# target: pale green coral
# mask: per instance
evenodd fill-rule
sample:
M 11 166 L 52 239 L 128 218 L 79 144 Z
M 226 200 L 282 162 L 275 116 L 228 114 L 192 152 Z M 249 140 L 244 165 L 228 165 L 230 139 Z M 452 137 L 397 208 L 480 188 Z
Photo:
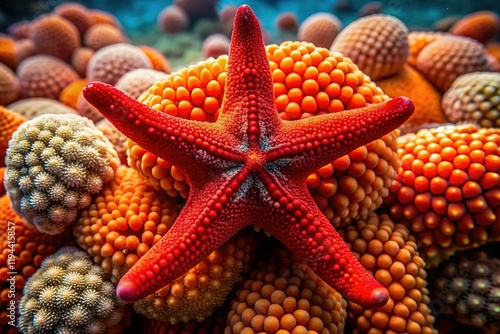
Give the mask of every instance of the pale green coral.
M 23 123 L 13 135 L 6 154 L 5 186 L 15 211 L 29 224 L 34 225 L 42 232 L 50 234 L 57 234 L 62 232 L 66 226 L 74 222 L 79 210 L 86 208 L 90 203 L 92 195 L 100 191 L 103 185 L 114 177 L 114 172 L 120 163 L 118 156 L 111 143 L 88 119 L 71 114 L 59 115 L 46 114 Z
M 124 308 L 123 304 L 116 299 L 115 288 L 107 279 L 102 269 L 92 263 L 86 253 L 74 247 L 65 247 L 53 255 L 46 258 L 39 269 L 27 282 L 24 289 L 24 294 L 20 302 L 19 328 L 23 334 L 68 333 L 76 334 L 91 333 L 103 333 L 107 328 L 116 324 L 121 320 Z

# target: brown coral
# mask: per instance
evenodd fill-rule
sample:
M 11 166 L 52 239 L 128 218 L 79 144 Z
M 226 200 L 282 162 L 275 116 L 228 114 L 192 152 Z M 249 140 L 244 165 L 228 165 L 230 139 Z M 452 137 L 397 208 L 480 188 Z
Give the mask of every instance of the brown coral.
M 167 79 L 169 74 L 155 70 L 151 69 L 146 69 L 142 68 L 140 69 L 136 69 L 128 72 L 121 77 L 115 85 L 115 87 L 121 90 L 130 96 L 136 99 L 143 93 L 149 89 L 155 82 Z
M 352 59 L 355 64 L 365 73 L 370 76 L 373 81 L 396 74 L 408 60 L 409 55 L 408 30 L 404 23 L 392 16 L 379 14 L 381 15 L 371 15 L 357 20 L 348 25 L 337 37 L 331 46 L 330 50 L 340 52 Z
M 430 123 L 445 123 L 446 121 L 441 106 L 441 96 L 429 82 L 425 78 L 425 77 L 412 67 L 408 65 L 404 65 L 402 69 L 395 75 L 388 78 L 377 81 L 377 85 L 388 95 L 392 97 L 403 96 L 409 97 L 415 105 L 415 110 L 412 116 L 401 126 L 401 130 L 406 133 L 418 130 L 422 125 Z
M 402 164 L 390 189 L 390 194 L 384 202 L 389 208 L 391 216 L 399 222 L 407 224 L 417 239 L 418 244 L 429 266 L 434 266 L 451 255 L 457 250 L 473 248 L 491 241 L 498 240 L 500 233 L 500 129 L 494 128 L 489 129 L 485 128 L 479 129 L 474 124 L 458 126 L 444 126 L 437 128 L 423 129 L 414 134 L 408 134 L 398 139 L 399 148 L 398 152 Z
M 421 52 L 424 47 L 442 37 L 449 36 L 451 35 L 442 32 L 424 31 L 413 31 L 408 33 L 408 41 L 410 50 L 410 54 L 408 60 L 408 64 L 416 68 L 418 54 Z
M 242 334 L 249 333 L 344 333 L 346 313 L 346 300 L 317 276 L 313 272 L 309 267 L 285 250 L 275 248 L 270 251 L 271 256 L 265 261 L 259 263 L 257 269 L 251 272 L 249 279 L 245 280 L 231 304 L 231 310 L 228 315 L 226 333 Z
M 91 26 L 86 32 L 83 37 L 83 41 L 84 45 L 94 50 L 98 50 L 106 46 L 115 44 L 120 43 L 124 43 L 128 42 L 128 38 L 124 34 L 117 26 L 106 23 L 99 23 Z
M 25 59 L 30 57 L 36 55 L 38 52 L 34 43 L 31 39 L 27 38 L 23 38 L 23 39 L 16 40 L 15 45 L 15 56 L 17 64 L 21 63 Z
M 22 116 L 0 105 L 0 167 L 5 167 L 5 155 L 8 145 L 9 140 L 11 139 L 12 135 L 17 129 L 25 120 Z
M 94 49 L 84 47 L 80 47 L 75 50 L 72 55 L 70 61 L 71 65 L 74 69 L 81 77 L 85 77 L 86 75 L 87 68 L 88 64 L 94 53 Z
M 228 54 L 229 50 L 229 38 L 222 34 L 218 33 L 209 35 L 203 42 L 202 45 L 202 55 L 205 59 L 211 57 L 216 58 L 222 55 Z
M 436 333 L 432 327 L 434 320 L 428 307 L 429 301 L 426 278 L 425 263 L 418 253 L 415 240 L 408 229 L 402 224 L 393 222 L 387 215 L 379 215 L 372 213 L 368 219 L 355 222 L 340 232 L 344 239 L 363 266 L 384 286 L 389 290 L 390 297 L 388 302 L 382 308 L 366 310 L 354 303 L 349 302 L 349 320 L 354 326 L 353 334 L 364 333 L 420 333 L 425 334 Z
M 7 105 L 15 101 L 18 97 L 20 93 L 20 86 L 19 81 L 15 73 L 7 66 L 0 62 L 0 105 Z
M 76 2 L 67 2 L 59 5 L 54 8 L 54 13 L 64 18 L 73 24 L 78 30 L 82 36 L 88 28 L 89 28 L 91 24 L 86 7 Z
M 499 30 L 500 26 L 500 19 L 497 14 L 491 11 L 479 11 L 474 13 L 473 13 L 466 16 L 457 21 L 450 29 L 450 33 L 460 36 L 469 37 L 474 39 L 484 44 L 488 41 L 495 37 Z
M 59 59 L 48 55 L 37 55 L 26 59 L 20 63 L 17 69 L 17 74 L 19 79 L 22 98 L 35 97 L 43 97 L 57 100 L 61 91 L 70 83 L 78 79 L 78 75 L 70 66 Z
M 274 23 L 277 28 L 283 31 L 289 31 L 293 32 L 297 31 L 298 27 L 299 27 L 298 20 L 298 19 L 295 13 L 290 11 L 291 12 L 284 12 L 279 14 L 276 18 Z
M 455 36 L 445 36 L 438 39 L 424 47 L 417 56 L 416 67 L 439 91 L 443 92 L 447 90 L 455 79 L 463 74 L 478 71 L 489 70 L 488 66 L 485 49 L 480 43 L 470 38 Z
M 343 27 L 343 25 L 339 18 L 330 13 L 324 12 L 319 12 L 307 17 L 300 25 L 298 29 L 297 36 L 299 40 L 312 43 L 318 47 L 329 48 Z
M 33 22 L 30 37 L 33 41 L 37 49 L 41 54 L 45 54 L 64 59 L 68 59 L 76 48 L 80 46 L 80 34 L 77 28 L 69 21 L 62 17 L 55 15 L 46 14 L 39 17 Z
M 186 31 L 190 25 L 190 21 L 188 16 L 184 10 L 179 7 L 175 5 L 169 5 L 162 9 L 158 15 L 157 19 L 157 23 L 159 30 L 167 34 L 173 34 Z
M 88 9 L 88 15 L 90 20 L 91 26 L 96 24 L 105 23 L 113 25 L 121 29 L 120 23 L 119 22 L 115 15 L 107 11 L 96 9 Z
M 106 119 L 102 119 L 96 123 L 96 126 L 112 144 L 118 155 L 122 164 L 127 165 L 127 152 L 126 154 L 127 149 L 126 145 L 127 139 L 113 124 Z
M 0 63 L 2 63 L 8 67 L 12 70 L 16 69 L 18 63 L 16 58 L 15 45 L 15 41 L 11 37 L 4 35 L 0 35 Z

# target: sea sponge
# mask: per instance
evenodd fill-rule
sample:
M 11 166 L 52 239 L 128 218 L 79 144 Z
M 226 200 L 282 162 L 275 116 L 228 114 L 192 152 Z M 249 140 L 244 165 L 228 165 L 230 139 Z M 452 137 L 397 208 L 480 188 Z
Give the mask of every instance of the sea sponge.
M 343 27 L 343 25 L 339 18 L 330 13 L 324 12 L 319 12 L 311 15 L 304 20 L 300 25 L 298 29 L 297 36 L 299 40 L 312 43 L 318 47 L 329 48 Z
M 28 58 L 21 62 L 17 69 L 17 73 L 20 84 L 20 93 L 22 98 L 35 97 L 43 97 L 57 100 L 62 89 L 72 82 L 79 78 L 78 74 L 67 64 L 61 60 L 55 57 L 47 55 L 37 55 Z
M 61 92 L 59 97 L 59 101 L 75 110 L 77 109 L 77 105 L 78 99 L 82 94 L 83 88 L 90 82 L 85 78 L 79 79 L 74 81 L 66 86 Z
M 0 63 L 2 63 L 8 67 L 12 70 L 16 69 L 18 63 L 16 59 L 15 47 L 15 43 L 14 39 L 9 36 L 5 35 L 0 35 Z
M 368 219 L 355 222 L 339 232 L 355 256 L 366 269 L 384 286 L 388 289 L 390 296 L 389 300 L 384 306 L 377 309 L 366 309 L 349 301 L 349 320 L 355 327 L 352 333 L 420 333 L 424 334 L 437 333 L 433 328 L 434 317 L 430 313 L 428 306 L 430 301 L 428 293 L 424 260 L 420 257 L 415 240 L 408 229 L 404 225 L 392 221 L 388 215 L 372 213 Z
M 30 226 L 35 226 L 44 233 L 53 234 L 61 233 L 67 225 L 71 224 L 77 219 L 78 211 L 90 205 L 92 195 L 100 191 L 104 183 L 111 181 L 120 162 L 111 144 L 90 120 L 70 114 L 60 115 L 47 114 L 23 123 L 12 136 L 5 159 L 7 168 L 4 183 L 14 209 Z
M 408 30 L 404 23 L 392 16 L 379 14 L 381 15 L 372 15 L 358 19 L 347 26 L 336 38 L 330 48 L 331 51 L 341 52 L 347 57 L 351 58 L 356 65 L 373 80 L 378 80 L 396 74 L 408 60 L 409 55 Z
M 160 30 L 164 33 L 169 34 L 173 34 L 183 32 L 188 30 L 190 24 L 190 20 L 186 12 L 178 6 L 174 5 L 170 5 L 163 8 L 160 12 L 157 17 L 157 25 Z
M 189 271 L 154 293 L 134 303 L 134 309 L 147 317 L 174 324 L 180 321 L 196 320 L 201 321 L 210 315 L 225 302 L 227 296 L 235 284 L 242 280 L 241 274 L 249 270 L 249 262 L 255 252 L 255 234 L 246 229 L 234 236 Z
M 0 105 L 0 167 L 5 167 L 5 155 L 8 145 L 9 140 L 11 139 L 12 135 L 22 123 L 26 122 L 25 121 L 24 117 Z
M 120 23 L 114 14 L 111 13 L 107 11 L 96 9 L 88 9 L 88 11 L 87 12 L 90 20 L 91 26 L 96 24 L 105 23 L 113 25 L 121 29 L 121 27 Z
M 404 133 L 413 132 L 417 130 L 425 124 L 434 123 L 441 124 L 446 122 L 441 106 L 441 94 L 437 92 L 433 86 L 425 78 L 425 77 L 412 67 L 405 64 L 396 75 L 377 81 L 377 85 L 388 95 L 392 97 L 405 96 L 411 99 L 415 106 L 415 110 L 413 114 L 400 128 Z
M 127 139 L 113 124 L 106 119 L 102 119 L 96 123 L 96 126 L 113 145 L 115 149 L 122 164 L 127 165 L 127 152 L 126 154 L 127 149 L 126 145 Z
M 68 59 L 76 48 L 80 46 L 80 34 L 77 28 L 71 22 L 60 16 L 51 14 L 40 15 L 36 20 L 33 21 L 30 37 L 33 41 L 39 53 L 49 55 L 63 59 Z
M 86 77 L 91 81 L 102 81 L 114 85 L 122 75 L 134 69 L 141 68 L 152 68 L 152 65 L 147 56 L 138 47 L 125 43 L 118 43 L 101 48 L 93 55 L 88 64 Z
M 433 42 L 441 38 L 441 37 L 450 36 L 450 34 L 445 33 L 441 32 L 429 31 L 413 31 L 408 33 L 408 41 L 410 50 L 410 54 L 408 60 L 408 64 L 416 68 L 418 54 L 421 52 L 424 47 Z
M 114 286 L 106 278 L 101 268 L 92 264 L 86 253 L 74 247 L 64 247 L 54 254 L 46 258 L 39 269 L 27 282 L 24 288 L 24 293 L 19 306 L 19 329 L 25 333 L 72 333 L 76 334 L 91 333 L 103 333 L 106 329 L 120 322 L 125 308 L 117 299 Z
M 16 40 L 15 45 L 15 56 L 17 64 L 21 63 L 24 59 L 28 58 L 37 54 L 38 52 L 34 43 L 31 39 L 27 38 L 23 38 L 23 39 Z
M 143 93 L 149 89 L 155 82 L 167 79 L 168 78 L 168 74 L 164 72 L 156 71 L 158 70 L 140 68 L 140 69 L 131 70 L 122 76 L 115 85 L 115 87 L 121 90 L 130 96 L 136 99 Z
M 316 48 L 312 43 L 286 42 L 279 45 L 268 45 L 267 50 L 273 77 L 277 111 L 283 120 L 294 120 L 337 111 L 353 109 L 388 100 L 388 96 L 354 65 L 351 60 L 338 53 L 330 53 L 326 48 Z M 347 224 L 354 218 L 364 217 L 382 204 L 382 198 L 388 194 L 388 188 L 399 166 L 397 154 L 396 132 L 392 132 L 380 139 L 332 162 L 319 170 L 308 178 L 308 186 L 321 211 L 337 227 Z M 210 59 L 187 68 L 171 74 L 168 79 L 154 85 L 146 92 L 137 99 L 152 108 L 179 117 L 211 122 L 217 119 L 223 96 L 227 67 L 227 56 L 222 56 L 216 59 Z M 189 189 L 182 173 L 170 163 L 152 154 L 130 140 L 126 143 L 129 150 L 129 165 L 139 171 L 157 189 L 163 188 L 171 196 L 187 197 Z
M 416 68 L 441 92 L 445 92 L 451 85 L 456 78 L 463 74 L 478 71 L 485 71 L 489 70 L 485 50 L 482 44 L 470 38 L 457 36 L 443 36 L 425 46 L 418 54 L 416 64 Z
M 334 290 L 322 280 L 305 264 L 289 252 L 282 249 L 274 248 L 269 253 L 270 257 L 265 261 L 260 262 L 255 270 L 250 273 L 250 277 L 244 281 L 235 298 L 231 303 L 231 310 L 228 315 L 226 333 L 244 334 L 245 333 L 343 333 L 345 324 L 347 303 L 338 292 Z
M 28 120 L 32 119 L 38 116 L 45 114 L 78 114 L 77 111 L 67 106 L 56 100 L 45 98 L 25 98 L 7 106 L 7 108 L 19 114 Z
M 57 5 L 52 12 L 66 19 L 72 23 L 78 30 L 82 36 L 91 25 L 90 19 L 87 12 L 87 8 L 83 5 L 76 2 L 68 2 Z
M 228 37 L 220 33 L 216 33 L 208 36 L 203 42 L 202 47 L 202 55 L 205 59 L 211 57 L 216 58 L 222 55 L 228 54 L 230 41 Z
M 95 51 L 93 49 L 84 47 L 81 47 L 76 49 L 73 53 L 71 57 L 70 63 L 71 65 L 74 69 L 80 76 L 84 77 L 86 76 L 87 68 L 89 62 L 93 55 Z
M 114 178 L 97 193 L 87 209 L 82 211 L 74 227 L 74 235 L 79 245 L 91 255 L 95 263 L 100 265 L 106 274 L 111 274 L 111 281 L 116 284 L 124 273 L 158 241 L 169 229 L 178 215 L 179 211 L 178 204 L 171 198 L 147 185 L 134 169 L 121 165 L 117 170 Z
M 10 321 L 7 317 L 7 307 L 10 300 L 15 300 L 17 305 L 22 294 L 20 294 L 28 278 L 32 276 L 46 257 L 54 253 L 65 243 L 71 241 L 71 230 L 67 229 L 65 233 L 55 236 L 44 234 L 35 229 L 30 228 L 26 226 L 21 217 L 16 214 L 12 209 L 10 200 L 6 195 L 0 198 L 0 244 L 2 251 L 0 255 L 0 284 L 0 326 L 7 326 L 7 322 Z M 11 284 L 15 285 L 14 291 L 15 297 L 9 296 L 11 288 Z M 13 281 L 7 280 L 11 277 L 15 277 Z M 15 272 L 15 275 L 11 276 L 10 272 Z
M 294 12 L 288 11 L 287 12 L 283 12 L 278 15 L 275 20 L 274 25 L 280 30 L 285 31 L 296 32 L 298 29 L 299 25 L 297 16 Z
M 472 124 L 458 126 L 450 125 L 421 130 L 414 134 L 409 134 L 398 138 L 398 154 L 402 163 L 397 175 L 390 188 L 390 194 L 384 201 L 393 219 L 408 226 L 417 239 L 420 250 L 426 261 L 428 267 L 435 266 L 458 250 L 474 248 L 485 243 L 500 240 L 500 128 L 478 128 Z
M 500 128 L 500 73 L 486 72 L 473 72 L 458 77 L 447 91 L 443 97 L 442 102 L 443 111 L 450 122 L 457 123 L 472 122 L 477 124 L 481 127 L 493 127 Z
M 479 11 L 465 16 L 456 22 L 450 29 L 450 33 L 460 36 L 469 37 L 474 39 L 484 44 L 496 36 L 500 27 L 500 19 L 497 14 L 491 11 Z
M 161 52 L 154 48 L 150 46 L 144 45 L 139 45 L 138 47 L 143 51 L 150 61 L 154 70 L 162 72 L 169 73 L 171 72 L 171 68 L 170 64 L 167 59 Z
M 20 93 L 20 86 L 19 81 L 15 73 L 8 67 L 0 62 L 0 104 L 5 106 L 15 101 L 18 97 Z
M 454 318 L 460 322 L 473 326 L 486 332 L 496 332 L 500 324 L 499 314 L 498 306 L 500 302 L 500 259 L 497 257 L 491 257 L 485 252 L 481 250 L 476 250 L 472 252 L 463 252 L 459 254 L 451 261 L 444 264 L 436 274 L 434 283 L 435 289 L 434 296 L 444 303 L 444 312 L 453 314 Z
M 80 94 L 76 102 L 77 108 L 76 108 L 79 115 L 85 117 L 89 119 L 93 122 L 96 123 L 104 119 L 104 116 L 93 106 L 87 101 L 83 95 L 84 94 Z
M 128 42 L 128 38 L 124 34 L 121 29 L 114 25 L 107 23 L 99 23 L 91 26 L 85 33 L 83 37 L 83 42 L 85 46 L 95 50 L 98 50 L 106 46 L 120 43 L 124 43 Z
M 10 35 L 16 39 L 24 39 L 29 38 L 31 32 L 32 22 L 28 20 L 23 20 L 15 22 L 8 26 L 7 30 L 9 35 Z

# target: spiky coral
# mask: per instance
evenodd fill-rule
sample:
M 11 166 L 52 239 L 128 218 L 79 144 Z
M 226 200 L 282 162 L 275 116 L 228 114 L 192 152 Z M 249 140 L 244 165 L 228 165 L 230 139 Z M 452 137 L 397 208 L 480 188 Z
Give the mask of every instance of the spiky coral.
M 13 71 L 7 66 L 0 62 L 0 105 L 5 106 L 15 101 L 18 97 L 20 92 L 20 88 L 19 81 L 17 77 Z
M 406 133 L 415 131 L 425 124 L 434 123 L 440 124 L 446 122 L 441 106 L 441 96 L 429 82 L 425 78 L 425 77 L 412 67 L 408 65 L 404 65 L 397 74 L 388 78 L 377 81 L 377 85 L 389 96 L 394 97 L 404 95 L 410 98 L 415 103 L 415 111 L 408 121 L 399 128 Z
M 0 167 L 5 167 L 5 155 L 8 145 L 9 140 L 11 139 L 12 135 L 17 129 L 25 120 L 22 116 L 10 110 L 0 106 Z
M 499 30 L 500 26 L 500 19 L 497 14 L 491 11 L 480 11 L 465 16 L 457 21 L 450 29 L 450 33 L 460 36 L 469 37 L 474 39 L 484 44 L 495 37 Z
M 349 303 L 349 318 L 354 327 L 353 333 L 419 333 L 426 334 L 435 333 L 432 327 L 434 320 L 428 307 L 429 301 L 426 278 L 425 263 L 418 253 L 414 237 L 410 235 L 410 231 L 404 225 L 394 222 L 386 215 L 378 215 L 373 212 L 368 219 L 355 222 L 340 232 L 356 256 L 364 267 L 371 272 L 376 279 L 389 290 L 390 296 L 389 301 L 381 308 L 367 310 L 354 303 Z
M 92 264 L 86 253 L 73 247 L 64 247 L 53 255 L 45 259 L 40 268 L 27 282 L 24 289 L 24 293 L 19 306 L 19 328 L 25 333 L 35 333 L 39 334 L 52 333 L 103 333 L 106 329 L 118 323 L 122 317 L 124 309 L 115 296 L 115 288 L 106 278 L 101 268 Z
M 380 15 L 371 15 L 357 20 L 350 24 L 337 36 L 330 49 L 332 51 L 340 52 L 351 59 L 360 69 L 374 80 L 376 80 L 396 74 L 402 66 L 406 63 L 409 56 L 408 33 L 407 27 L 398 19 L 392 16 L 379 14 Z
M 30 31 L 30 37 L 34 42 L 37 49 L 40 53 L 45 54 L 63 59 L 68 59 L 76 48 L 80 46 L 80 34 L 77 28 L 69 21 L 58 15 L 47 14 L 38 17 L 33 23 L 32 28 Z
M 398 153 L 402 163 L 385 203 L 389 206 L 391 217 L 407 225 L 415 236 L 428 265 L 434 266 L 451 255 L 457 250 L 471 248 L 500 238 L 499 218 L 500 214 L 500 128 L 480 129 L 473 125 L 447 126 L 421 130 L 415 134 L 408 134 L 398 139 L 399 148 Z
M 443 110 L 448 120 L 454 123 L 464 123 L 472 122 L 477 124 L 481 127 L 493 127 L 500 128 L 500 73 L 486 72 L 473 72 L 459 77 L 455 80 L 443 97 L 442 102 Z
M 250 273 L 250 278 L 245 280 L 231 304 L 231 310 L 228 315 L 226 331 L 234 334 L 254 333 L 342 333 L 344 329 L 346 316 L 346 302 L 339 293 L 334 290 L 314 274 L 312 270 L 288 252 L 275 247 L 271 252 L 272 256 L 268 259 L 259 263 L 258 268 Z
M 299 40 L 312 43 L 318 47 L 329 48 L 343 27 L 343 24 L 338 17 L 330 13 L 324 12 L 319 12 L 307 17 L 300 25 L 298 29 L 297 36 Z
M 26 226 L 21 217 L 16 214 L 12 209 L 10 200 L 6 195 L 0 198 L 0 245 L 1 249 L 0 258 L 0 302 L 0 326 L 6 326 L 9 320 L 7 311 L 8 303 L 12 300 L 18 301 L 21 297 L 21 292 L 27 279 L 32 276 L 46 257 L 54 253 L 66 242 L 71 241 L 71 230 L 67 229 L 64 233 L 56 236 L 47 235 Z M 9 296 L 10 293 L 14 293 L 15 297 Z M 12 284 L 15 288 L 11 289 Z
M 8 109 L 13 111 L 19 114 L 28 120 L 32 119 L 38 116 L 45 114 L 77 114 L 77 111 L 55 100 L 47 98 L 26 98 L 9 105 Z
M 51 234 L 61 233 L 65 227 L 75 221 L 79 210 L 85 208 L 90 204 L 92 194 L 97 193 L 105 183 L 112 179 L 119 162 L 116 152 L 101 132 L 87 119 L 69 114 L 63 116 L 47 114 L 23 123 L 13 135 L 7 151 L 6 162 L 5 186 L 15 211 L 22 216 L 29 225 L 35 225 L 40 231 Z

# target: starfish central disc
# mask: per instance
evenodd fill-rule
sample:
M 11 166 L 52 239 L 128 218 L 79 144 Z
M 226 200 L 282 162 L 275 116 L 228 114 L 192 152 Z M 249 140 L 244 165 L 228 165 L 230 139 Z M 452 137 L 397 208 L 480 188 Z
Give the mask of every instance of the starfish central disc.
M 307 188 L 306 179 L 314 171 L 341 156 L 384 135 L 398 127 L 410 117 L 414 107 L 408 98 L 399 98 L 355 110 L 322 115 L 290 122 L 279 119 L 275 102 L 272 76 L 258 20 L 249 6 L 240 6 L 236 13 L 229 54 L 226 86 L 219 117 L 215 123 L 200 122 L 179 118 L 153 110 L 109 85 L 95 82 L 84 88 L 84 96 L 124 134 L 143 148 L 167 161 L 175 163 L 184 175 L 191 190 L 185 206 L 171 229 L 122 278 L 117 287 L 117 295 L 122 301 L 133 302 L 152 293 L 187 271 L 245 226 L 258 225 L 277 238 L 297 255 L 327 283 L 350 300 L 367 308 L 380 307 L 388 301 L 389 293 L 358 262 L 340 236 L 316 205 Z

